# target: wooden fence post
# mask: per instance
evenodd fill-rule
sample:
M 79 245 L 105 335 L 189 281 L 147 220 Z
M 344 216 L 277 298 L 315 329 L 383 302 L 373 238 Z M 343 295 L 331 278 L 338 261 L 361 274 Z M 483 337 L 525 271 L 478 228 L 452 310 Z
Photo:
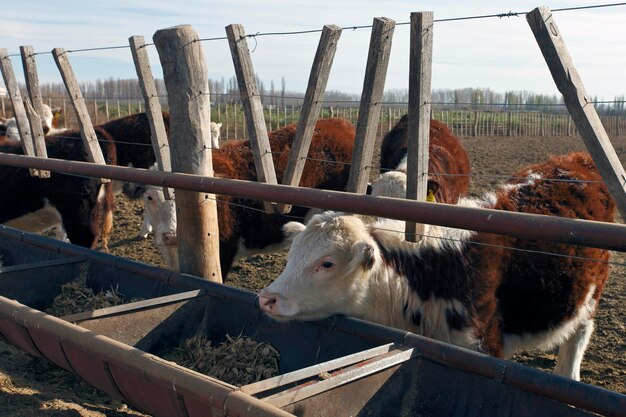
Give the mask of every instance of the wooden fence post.
M 140 87 L 146 104 L 146 112 L 150 124 L 152 145 L 154 150 L 158 169 L 164 172 L 171 172 L 172 169 L 170 157 L 170 150 L 161 107 L 156 86 L 151 69 L 148 55 L 146 50 L 143 36 L 131 36 L 129 40 L 131 51 L 135 65 Z M 169 200 L 173 198 L 173 191 L 164 186 L 163 190 L 165 198 Z
M 528 13 L 527 19 L 558 89 L 562 93 L 565 104 L 589 152 L 592 156 L 623 218 L 626 218 L 626 174 L 604 129 L 597 113 L 588 96 L 559 31 L 549 8 L 545 7 L 539 7 Z
M 26 112 L 15 76 L 11 61 L 8 55 L 8 51 L 4 48 L 0 48 L 0 71 L 2 72 L 3 78 L 13 109 L 14 116 L 16 120 L 19 134 L 20 134 L 22 147 L 25 155 L 30 156 L 35 156 L 33 141 Z M 29 169 L 30 176 L 39 176 L 38 170 L 34 169 Z
M 39 157 L 47 158 L 47 151 L 42 123 L 44 117 L 43 102 L 41 95 L 33 47 L 31 46 L 21 46 L 20 50 L 25 77 L 26 85 L 28 94 L 24 101 L 25 107 L 29 122 L 32 135 L 35 154 Z M 50 172 L 39 170 L 39 178 L 50 178 Z
M 52 53 L 55 61 L 59 69 L 69 95 L 77 115 L 80 126 L 82 139 L 88 155 L 88 159 L 92 162 L 105 165 L 106 163 L 93 126 L 83 97 L 68 58 L 66 51 L 62 48 L 53 48 Z M 109 182 L 109 179 L 103 178 L 100 182 Z
M 241 97 L 248 134 L 254 158 L 258 181 L 277 185 L 277 180 L 266 126 L 263 113 L 263 107 L 256 83 L 254 70 L 244 31 L 242 25 L 232 24 L 225 28 L 228 39 Z M 264 201 L 265 212 L 270 213 L 274 211 L 274 204 Z
M 163 70 L 165 86 L 167 90 L 170 113 L 171 162 L 173 171 L 206 176 L 213 176 L 210 123 L 210 100 L 207 68 L 202 47 L 196 31 L 190 25 L 183 25 L 156 31 L 153 37 Z M 176 190 L 178 248 L 180 271 L 207 278 L 211 281 L 222 282 L 219 251 L 219 234 L 217 214 L 217 202 L 213 195 L 183 190 Z
M 431 97 L 432 56 L 433 34 L 433 12 L 422 12 L 420 13 L 411 13 L 409 74 L 409 96 L 407 134 L 409 139 L 407 149 L 407 183 L 406 198 L 425 202 L 427 195 L 429 160 L 429 144 Z M 405 231 L 405 240 L 414 242 L 419 241 L 424 232 L 424 225 L 410 222 L 406 222 Z
M 381 108 L 384 87 L 395 24 L 395 20 L 384 18 L 374 18 L 370 41 L 370 45 L 356 129 L 355 150 L 352 154 L 350 175 L 346 189 L 350 192 L 365 194 L 369 178 L 372 158 Z
M 285 185 L 295 186 L 299 185 L 306 161 L 320 108 L 322 107 L 323 98 L 338 41 L 341 35 L 341 28 L 334 25 L 328 25 L 323 28 L 311 71 L 295 136 L 291 149 L 282 182 Z M 291 206 L 286 204 L 277 204 L 278 212 L 289 213 Z
M 190 26 L 184 25 L 156 31 L 153 38 L 158 51 L 164 74 L 165 85 L 168 92 L 171 131 L 170 138 L 171 160 L 171 169 L 175 171 L 207 176 L 213 176 L 210 133 L 210 102 L 208 80 L 206 65 L 197 34 Z M 176 190 L 179 245 L 179 262 L 181 271 L 201 276 L 213 281 L 221 282 L 221 274 L 219 260 L 219 236 L 217 220 L 217 204 L 214 196 L 190 191 Z M 155 113 L 151 116 L 157 124 L 162 124 L 163 134 L 165 129 L 157 96 L 151 95 L 159 105 L 157 110 L 150 102 L 146 107 Z M 167 140 L 159 134 L 160 140 L 167 144 Z

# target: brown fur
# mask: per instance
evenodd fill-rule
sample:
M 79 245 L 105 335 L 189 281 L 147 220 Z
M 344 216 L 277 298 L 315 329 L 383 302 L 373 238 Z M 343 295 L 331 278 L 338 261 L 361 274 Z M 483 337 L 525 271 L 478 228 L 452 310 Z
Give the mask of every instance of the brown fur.
M 0 193 L 16 197 L 0 201 L 0 223 L 42 208 L 46 197 L 61 214 L 64 227 L 71 242 L 75 244 L 94 248 L 102 238 L 102 246 L 106 250 L 113 223 L 114 196 L 111 182 L 105 185 L 105 195 L 102 201 L 97 200 L 99 188 L 95 179 L 75 177 L 52 172 L 51 178 L 43 180 L 31 177 L 25 169 L 2 166 L 0 170 Z M 142 113 L 110 121 L 94 128 L 107 164 L 132 165 L 139 168 L 149 168 L 156 160 L 151 143 L 150 128 L 146 114 Z M 57 134 L 46 136 L 48 156 L 52 158 L 80 161 L 87 161 L 87 156 L 79 131 L 69 130 Z M 5 144 L 0 151 L 18 154 L 23 154 L 20 144 Z M 167 129 L 169 119 L 168 114 L 164 112 L 164 119 Z
M 470 250 L 476 261 L 476 270 L 480 270 L 483 285 L 477 288 L 474 296 L 478 316 L 485 327 L 480 331 L 490 354 L 501 355 L 501 333 L 535 332 L 547 329 L 573 317 L 583 301 L 591 285 L 596 285 L 594 299 L 598 302 L 608 277 L 609 269 L 609 252 L 601 249 L 542 241 L 532 241 L 489 234 L 479 234 L 476 240 L 481 243 L 541 252 L 556 253 L 567 257 L 558 257 L 528 252 L 513 251 L 490 246 L 473 246 Z M 595 182 L 580 184 L 570 182 L 538 181 L 532 186 L 498 194 L 495 209 L 608 222 L 613 222 L 615 206 L 590 156 L 585 153 L 574 153 L 569 155 L 554 157 L 547 162 L 526 167 L 518 171 L 515 176 L 525 177 L 530 172 L 542 173 L 542 178 L 591 181 Z M 588 258 L 599 262 L 582 260 L 576 258 Z
M 226 196 L 220 196 L 218 202 L 218 212 L 220 235 L 221 268 L 225 276 L 230 268 L 237 250 L 239 239 L 243 237 L 248 248 L 260 249 L 268 245 L 281 242 L 284 238 L 281 227 L 293 218 L 279 214 L 266 214 L 255 211 L 263 209 L 261 202 Z M 344 190 L 347 182 L 355 134 L 354 126 L 343 118 L 318 119 L 312 140 L 304 170 L 300 183 L 300 187 L 320 188 L 334 190 Z M 213 150 L 213 166 L 215 175 L 225 178 L 257 181 L 257 177 L 249 141 L 229 141 L 218 150 Z M 268 134 L 278 182 L 281 183 L 289 156 L 292 142 L 295 136 L 297 125 L 292 124 Z M 304 217 L 308 209 L 295 206 L 289 216 Z M 227 201 L 256 209 L 252 210 L 228 204 Z M 335 161 L 340 163 L 324 162 L 324 161 Z
M 469 187 L 470 162 L 468 156 L 459 139 L 452 134 L 445 124 L 431 119 L 429 135 L 429 180 L 436 182 L 440 186 L 434 193 L 437 202 L 455 204 L 459 197 L 466 195 Z M 404 115 L 392 129 L 387 133 L 382 142 L 380 163 L 381 171 L 394 170 L 406 154 L 408 143 L 408 116 Z M 438 174 L 451 174 L 452 176 Z

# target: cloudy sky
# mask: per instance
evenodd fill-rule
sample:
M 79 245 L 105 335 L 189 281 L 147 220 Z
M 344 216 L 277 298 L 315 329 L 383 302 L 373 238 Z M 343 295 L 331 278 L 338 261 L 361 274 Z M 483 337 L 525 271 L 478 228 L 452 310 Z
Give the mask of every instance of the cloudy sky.
M 604 4 L 591 0 L 568 0 L 537 3 L 524 0 L 506 1 L 426 0 L 422 1 L 324 0 L 313 1 L 283 0 L 176 1 L 144 0 L 71 1 L 67 0 L 3 0 L 3 20 L 0 31 L 0 48 L 6 48 L 11 55 L 19 53 L 19 45 L 32 45 L 38 53 L 37 62 L 41 82 L 62 81 L 49 52 L 56 47 L 72 50 L 127 45 L 129 36 L 142 35 L 150 43 L 156 30 L 183 24 L 192 25 L 202 39 L 225 37 L 225 26 L 234 23 L 242 24 L 247 34 L 321 29 L 325 23 L 345 27 L 340 40 L 327 89 L 361 93 L 371 29 L 347 29 L 356 26 L 371 25 L 373 17 L 388 17 L 399 23 L 409 22 L 411 11 L 434 11 L 433 89 L 473 87 L 490 88 L 495 91 L 524 90 L 547 94 L 558 94 L 544 60 L 523 14 L 543 4 L 555 11 L 555 19 L 587 91 L 592 96 L 608 100 L 626 94 L 626 5 L 564 12 L 557 9 Z M 304 91 L 320 34 L 316 33 L 287 36 L 263 36 L 248 40 L 255 71 L 269 85 L 272 79 L 280 89 L 281 78 L 285 77 L 287 90 Z M 80 82 L 99 79 L 136 77 L 129 48 L 74 52 L 69 57 Z M 408 59 L 409 25 L 398 25 L 395 30 L 386 89 L 403 89 L 408 87 Z M 235 74 L 227 40 L 203 41 L 209 75 L 211 79 L 229 78 Z M 445 19 L 505 13 L 510 11 L 523 13 L 516 17 L 441 21 Z M 162 76 L 156 48 L 151 46 L 149 51 L 155 77 Z M 19 57 L 11 56 L 18 79 L 23 79 Z

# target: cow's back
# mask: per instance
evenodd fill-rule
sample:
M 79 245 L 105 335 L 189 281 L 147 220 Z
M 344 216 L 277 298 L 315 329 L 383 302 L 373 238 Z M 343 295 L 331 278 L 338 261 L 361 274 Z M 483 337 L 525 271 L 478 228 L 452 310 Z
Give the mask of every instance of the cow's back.
M 470 180 L 470 163 L 468 155 L 459 139 L 452 134 L 445 124 L 435 120 L 431 120 L 429 134 L 429 179 L 434 180 L 438 183 L 439 187 L 435 194 L 437 202 L 454 204 L 458 201 L 459 197 L 467 194 Z M 407 154 L 408 140 L 408 116 L 404 115 L 398 122 L 384 137 L 381 146 L 380 167 L 382 171 L 395 170 Z
M 476 269 L 482 271 L 479 281 L 483 281 L 482 287 L 497 288 L 494 295 L 482 293 L 482 307 L 501 317 L 499 327 L 504 334 L 524 335 L 539 334 L 564 324 L 583 312 L 579 311 L 593 299 L 597 305 L 609 273 L 609 251 L 600 249 L 554 242 L 517 239 L 512 237 L 481 234 L 478 242 L 495 246 L 476 246 L 471 250 L 480 254 L 477 258 L 479 265 Z M 590 156 L 585 153 L 575 153 L 552 158 L 547 162 L 523 168 L 514 174 L 518 179 L 511 182 L 509 189 L 498 193 L 495 209 L 607 222 L 613 222 L 615 205 Z M 527 179 L 528 175 L 540 174 L 542 179 Z

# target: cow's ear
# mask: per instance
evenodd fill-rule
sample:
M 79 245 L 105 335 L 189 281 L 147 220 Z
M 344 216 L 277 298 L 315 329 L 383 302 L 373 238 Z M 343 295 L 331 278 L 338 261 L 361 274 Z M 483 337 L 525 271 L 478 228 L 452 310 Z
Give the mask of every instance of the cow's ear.
M 304 224 L 297 222 L 293 221 L 285 224 L 282 228 L 283 232 L 284 232 L 285 238 L 288 242 L 292 242 L 297 235 L 304 230 L 306 226 Z
M 359 266 L 366 270 L 372 269 L 375 259 L 375 252 L 374 248 L 370 243 L 363 241 L 359 241 L 352 246 L 352 253 L 353 257 L 351 262 L 351 266 L 355 267 Z

